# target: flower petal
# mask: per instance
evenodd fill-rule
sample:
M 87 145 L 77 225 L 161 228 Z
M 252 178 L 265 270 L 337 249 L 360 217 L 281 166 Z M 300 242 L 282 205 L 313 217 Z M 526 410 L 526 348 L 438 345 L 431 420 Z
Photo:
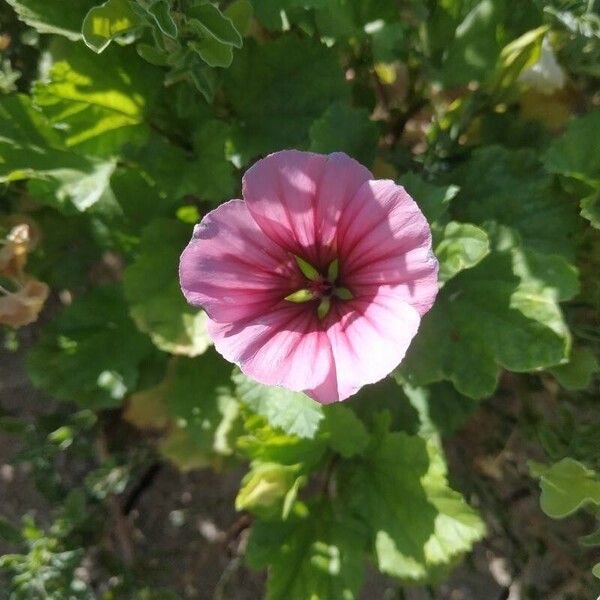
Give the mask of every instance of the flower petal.
M 355 393 L 364 385 L 378 381 L 390 373 L 402 360 L 420 324 L 420 316 L 416 309 L 404 301 L 402 292 L 387 289 L 378 291 L 374 296 L 336 303 L 326 321 L 327 335 L 331 344 L 337 375 L 338 400 L 343 400 Z
M 324 267 L 334 254 L 327 250 L 334 239 L 338 221 L 346 203 L 353 197 L 362 184 L 371 177 L 371 172 L 343 153 L 336 153 L 328 156 L 291 150 L 274 153 L 259 161 L 245 173 L 243 180 L 243 194 L 252 215 L 265 234 L 288 251 L 302 256 L 320 268 Z M 321 250 L 325 248 L 325 257 Z
M 218 351 L 228 360 L 238 365 L 245 374 L 261 383 L 269 385 L 280 385 L 294 391 L 314 390 L 313 397 L 323 402 L 332 402 L 338 397 L 334 363 L 330 342 L 315 314 L 314 307 L 285 303 L 281 303 L 278 307 L 253 319 L 230 324 L 224 324 L 209 321 L 207 329 Z
M 414 201 L 403 188 L 388 180 L 367 181 L 348 204 L 340 221 L 338 232 L 338 246 L 341 259 L 342 280 L 356 296 L 367 296 L 375 294 L 382 287 L 395 290 L 399 298 L 413 306 L 423 315 L 431 308 L 438 290 L 437 278 L 438 264 L 432 251 L 431 230 L 424 216 Z
M 265 236 L 250 215 L 244 202 L 240 200 L 233 200 L 220 206 L 206 215 L 195 229 L 193 237 L 181 256 L 179 270 L 181 287 L 186 298 L 191 304 L 202 306 L 213 320 L 221 322 L 235 321 L 250 318 L 269 310 L 290 293 L 302 286 L 302 279 L 292 258 L 282 249 Z

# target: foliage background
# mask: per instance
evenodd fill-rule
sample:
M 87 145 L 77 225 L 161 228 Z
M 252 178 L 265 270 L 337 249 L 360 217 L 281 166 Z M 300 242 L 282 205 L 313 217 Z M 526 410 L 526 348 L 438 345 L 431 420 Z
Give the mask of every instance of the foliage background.
M 3 382 L 0 427 L 14 451 L 2 474 L 6 490 L 16 469 L 36 485 L 0 522 L 7 553 L 0 560 L 1 598 L 259 598 L 298 600 L 435 597 L 593 598 L 599 584 L 597 518 L 600 502 L 597 371 L 600 346 L 600 175 L 599 16 L 595 1 L 504 0 L 237 0 L 215 4 L 197 0 L 72 0 L 9 0 L 1 6 L 0 137 L 0 322 L 5 323 L 2 365 L 26 365 L 28 379 L 40 392 L 22 403 Z M 177 286 L 177 261 L 196 221 L 214 206 L 239 194 L 241 172 L 261 155 L 291 146 L 322 152 L 343 150 L 372 168 L 376 176 L 393 178 L 407 187 L 432 223 L 442 291 L 401 367 L 387 381 L 368 387 L 344 405 L 321 407 L 304 396 L 255 384 L 230 368 L 209 345 L 202 313 L 187 306 Z M 196 535 L 222 556 L 218 574 L 193 567 L 198 546 L 187 542 L 194 497 L 210 515 Z M 183 548 L 170 545 L 143 520 L 155 511 Z M 181 486 L 188 500 L 155 497 L 160 486 Z M 466 588 L 448 576 L 466 554 Z M 39 325 L 15 329 L 35 319 L 49 293 Z M 482 572 L 489 573 L 478 593 L 473 591 Z M 25 223 L 26 240 L 16 236 Z

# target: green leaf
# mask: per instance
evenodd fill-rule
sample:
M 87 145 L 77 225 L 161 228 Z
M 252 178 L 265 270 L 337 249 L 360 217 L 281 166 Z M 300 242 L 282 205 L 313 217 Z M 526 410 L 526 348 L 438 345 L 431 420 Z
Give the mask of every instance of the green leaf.
M 52 124 L 64 131 L 66 145 L 80 151 L 102 156 L 113 156 L 124 143 L 137 144 L 144 142 L 149 132 L 144 122 L 149 105 L 157 92 L 154 83 L 156 69 L 139 58 L 132 48 L 122 49 L 111 48 L 98 57 L 73 44 L 55 42 L 51 48 L 54 61 L 48 81 L 38 81 L 34 86 L 33 100 L 41 108 Z
M 57 207 L 74 206 L 78 211 L 83 211 L 99 203 L 114 205 L 114 198 L 110 185 L 110 178 L 116 166 L 114 160 L 101 161 L 72 153 L 63 146 L 61 140 L 41 113 L 33 108 L 28 97 L 16 95 L 0 99 L 0 182 L 7 182 L 30 178 L 38 180 L 30 185 L 30 190 L 35 197 Z
M 282 433 L 281 429 L 271 426 L 265 418 L 256 414 L 251 413 L 246 415 L 244 426 L 246 434 L 237 440 L 238 449 L 247 457 L 253 461 L 268 462 L 274 462 L 286 465 L 294 465 L 301 464 L 305 473 L 315 470 L 322 463 L 322 459 L 326 456 L 327 444 L 324 436 L 319 433 L 312 438 L 303 438 L 296 435 L 290 435 Z
M 232 377 L 235 384 L 237 394 L 241 401 L 257 414 L 266 417 L 271 426 L 282 429 L 285 433 L 298 436 L 302 438 L 314 438 L 319 427 L 319 423 L 324 417 L 321 405 L 304 394 L 297 392 L 293 392 L 281 387 L 263 385 L 250 379 L 238 371 Z
M 597 578 L 600 579 L 600 563 L 598 563 L 593 567 L 592 571 L 593 575 Z
M 501 367 L 521 373 L 560 364 L 570 352 L 570 334 L 557 303 L 575 296 L 578 290 L 577 272 L 562 257 L 542 254 L 524 249 L 510 230 L 499 229 L 492 237 L 492 252 L 475 267 L 462 272 L 448 282 L 441 291 L 432 310 L 424 317 L 420 330 L 399 370 L 399 374 L 414 387 L 445 379 L 450 380 L 459 392 L 472 398 L 483 398 L 495 390 Z
M 507 87 L 515 83 L 521 72 L 535 64 L 540 56 L 543 39 L 548 30 L 548 26 L 543 26 L 532 30 L 528 31 L 515 40 L 506 45 L 501 51 L 495 73 L 492 74 L 490 84 L 495 87 Z
M 327 109 L 323 115 L 311 125 L 309 134 L 311 141 L 310 150 L 326 154 L 339 151 L 344 152 L 366 165 L 372 165 L 377 150 L 378 136 L 378 129 L 376 125 L 369 117 L 369 111 L 365 109 L 354 108 L 346 104 L 336 103 Z
M 38 172 L 28 186 L 29 191 L 33 197 L 50 205 L 59 208 L 66 208 L 70 202 L 78 211 L 83 212 L 94 207 L 101 210 L 107 210 L 111 212 L 118 210 L 110 184 L 111 177 L 116 167 L 115 159 L 103 161 L 92 161 L 86 173 L 75 170 L 58 168 L 45 174 Z
M 571 121 L 565 133 L 553 142 L 543 156 L 544 167 L 551 173 L 556 173 L 582 181 L 591 185 L 597 189 L 600 184 L 600 156 L 597 150 L 597 143 L 600 136 L 600 109 L 596 109 L 589 113 Z
M 21 533 L 18 528 L 13 525 L 8 521 L 0 516 L 0 539 L 1 539 L 10 544 L 14 544 L 14 545 L 22 543 L 23 537 Z
M 151 64 L 157 66 L 169 66 L 169 53 L 159 48 L 150 44 L 140 43 L 136 45 L 136 50 L 139 56 Z
M 148 7 L 147 11 L 161 31 L 163 33 L 173 39 L 177 38 L 178 31 L 177 26 L 173 18 L 168 0 L 157 0 Z
M 444 461 L 438 446 L 419 437 L 387 432 L 387 420 L 380 419 L 364 458 L 354 463 L 343 464 L 338 475 L 340 503 L 362 520 L 368 529 L 375 552 L 378 567 L 382 572 L 410 581 L 430 581 L 438 572 L 450 566 L 463 554 L 471 549 L 473 543 L 484 535 L 485 529 L 479 517 L 465 502 L 461 495 L 448 486 Z
M 548 467 L 541 465 L 532 465 L 533 475 L 540 478 L 541 497 L 540 501 L 542 510 L 550 517 L 558 519 L 567 517 L 586 505 L 600 505 L 600 480 L 595 472 L 572 458 L 565 458 L 560 461 Z
M 230 129 L 224 122 L 212 119 L 203 119 L 196 130 L 192 132 L 193 155 L 189 156 L 180 148 L 169 143 L 161 137 L 152 136 L 149 143 L 128 155 L 130 159 L 139 164 L 148 177 L 154 181 L 159 189 L 171 198 L 178 199 L 187 195 L 192 195 L 202 200 L 213 202 L 219 202 L 233 198 L 235 182 L 233 165 L 226 159 L 226 145 Z M 169 161 L 164 160 L 165 155 L 169 156 Z
M 366 447 L 369 439 L 367 429 L 351 408 L 337 404 L 327 406 L 323 408 L 325 416 L 324 428 L 325 434 L 328 438 L 328 443 L 330 447 L 344 458 L 350 458 L 356 455 L 362 454 Z
M 251 24 L 253 13 L 253 8 L 249 0 L 236 0 L 230 4 L 224 12 L 225 16 L 229 18 L 242 37 L 248 34 Z
M 246 555 L 247 562 L 254 568 L 269 567 L 266 600 L 357 600 L 364 570 L 363 551 L 364 545 L 364 535 L 360 527 L 343 509 L 336 511 L 324 504 L 309 506 L 309 511 L 298 509 L 285 521 L 256 521 L 252 528 Z
M 214 97 L 216 83 L 211 71 L 206 65 L 199 63 L 195 63 L 191 65 L 189 72 L 189 76 L 196 89 L 202 94 L 207 102 L 212 102 Z
M 449 207 L 451 201 L 457 194 L 459 189 L 456 185 L 443 186 L 439 186 L 426 182 L 418 175 L 412 172 L 407 172 L 398 179 L 398 183 L 402 185 L 419 206 L 430 223 L 436 221 L 446 213 Z
M 333 102 L 346 100 L 350 92 L 346 83 L 334 52 L 313 40 L 285 37 L 261 46 L 248 40 L 241 52 L 237 54 L 231 67 L 224 74 L 224 88 L 236 119 L 232 135 L 234 149 L 245 163 L 257 155 L 291 147 L 301 148 L 309 145 L 308 133 L 310 126 Z
M 474 7 L 456 28 L 455 38 L 446 50 L 441 73 L 444 84 L 449 87 L 454 86 L 464 85 L 473 80 L 483 82 L 493 70 L 501 49 L 498 32 L 503 14 L 504 2 L 500 0 L 483 0 L 476 3 Z
M 209 466 L 217 466 L 222 459 L 234 453 L 234 438 L 239 412 L 239 404 L 231 395 L 228 386 L 230 371 L 229 366 L 213 351 L 209 351 L 200 358 L 191 359 L 178 357 L 171 360 L 164 378 L 158 385 L 135 393 L 129 398 L 125 414 L 126 420 L 141 429 L 164 432 L 159 442 L 159 450 L 182 471 Z
M 589 547 L 593 547 L 600 546 L 600 529 L 590 534 L 584 536 L 579 539 L 580 544 Z
M 556 378 L 562 386 L 568 390 L 584 390 L 588 389 L 592 382 L 594 374 L 600 369 L 600 365 L 596 356 L 590 348 L 584 347 L 575 347 L 572 352 L 567 363 L 553 367 L 549 370 Z
M 600 190 L 582 199 L 580 203 L 581 212 L 579 214 L 590 221 L 593 227 L 600 230 Z
M 600 109 L 595 109 L 586 115 L 573 120 L 569 125 L 566 132 L 552 143 L 543 156 L 544 166 L 550 173 L 557 173 L 575 180 L 591 187 L 593 191 L 588 195 L 583 197 L 580 202 L 581 215 L 590 221 L 595 228 L 600 229 L 600 161 L 597 150 L 597 141 L 600 134 Z
M 192 459 L 195 467 L 206 466 L 217 456 L 227 456 L 233 453 L 233 442 L 230 438 L 238 413 L 238 403 L 231 395 L 228 385 L 230 374 L 230 368 L 217 353 L 211 350 L 201 357 L 191 359 L 178 357 L 167 375 L 164 396 L 167 411 L 175 421 L 176 429 L 161 443 L 161 450 L 176 459 L 173 442 L 180 444 L 184 442 L 188 448 L 188 460 Z M 180 454 L 181 458 L 185 458 L 185 454 Z
M 439 261 L 439 278 L 441 282 L 446 282 L 461 271 L 474 267 L 489 253 L 489 241 L 487 233 L 474 225 L 454 222 L 449 222 L 443 230 L 442 238 L 435 247 L 435 254 Z
M 290 17 L 295 16 L 302 22 L 302 17 L 303 9 L 324 7 L 330 0 L 253 0 L 253 5 L 256 17 L 264 26 L 272 30 L 283 31 L 290 29 Z
M 83 22 L 82 31 L 83 40 L 88 47 L 97 53 L 101 53 L 114 39 L 136 28 L 142 24 L 138 15 L 132 8 L 128 0 L 107 0 L 106 2 L 89 10 Z
M 124 276 L 124 284 L 125 294 L 130 306 L 131 315 L 141 331 L 148 333 L 156 346 L 164 351 L 193 357 L 202 354 L 211 343 L 205 330 L 206 316 L 204 312 L 187 304 L 181 292 L 177 275 L 179 256 L 191 236 L 190 226 L 175 220 L 155 219 L 143 230 L 137 258 L 126 270 Z
M 235 505 L 237 511 L 248 510 L 262 519 L 286 519 L 295 500 L 299 489 L 305 479 L 301 475 L 301 465 L 283 465 L 278 463 L 260 462 L 253 462 L 250 471 L 243 477 L 240 490 L 236 498 Z
M 199 28 L 202 34 L 224 44 L 238 48 L 242 47 L 242 39 L 230 18 L 226 16 L 215 6 L 207 2 L 189 7 L 185 14 L 191 22 Z
M 74 41 L 81 38 L 81 28 L 83 20 L 90 9 L 96 5 L 96 0 L 70 0 L 67 11 L 62 3 L 49 0 L 7 0 L 8 4 L 13 7 L 20 19 L 41 33 L 49 33 L 62 35 Z
M 579 226 L 576 212 L 570 200 L 555 187 L 552 177 L 547 174 L 540 164 L 535 152 L 528 150 L 517 150 L 496 146 L 488 146 L 474 152 L 469 161 L 460 168 L 456 176 L 461 189 L 453 205 L 457 220 L 479 224 L 492 220 L 518 230 L 526 247 L 550 254 L 562 254 L 568 259 L 572 259 L 574 252 L 574 239 Z
M 309 6 L 313 6 L 317 9 L 316 14 L 316 20 L 319 32 L 323 36 L 341 40 L 345 38 L 357 38 L 366 37 L 367 30 L 371 30 L 368 26 L 376 28 L 387 22 L 391 22 L 398 19 L 397 5 L 391 0 L 287 0 L 291 4 Z
M 119 406 L 126 394 L 135 388 L 138 380 L 140 363 L 152 353 L 152 347 L 146 337 L 138 332 L 127 313 L 125 302 L 118 288 L 110 287 L 100 287 L 78 299 L 54 320 L 44 327 L 40 340 L 28 355 L 27 367 L 32 383 L 60 400 L 74 401 L 84 407 L 97 409 Z
M 414 388 L 408 385 L 403 385 L 403 389 L 411 404 L 418 412 L 420 421 L 419 434 L 425 437 L 441 435 L 451 435 L 457 431 L 479 407 L 479 402 L 458 393 L 451 384 L 444 382 L 430 384 L 426 387 Z
M 223 43 L 213 38 L 206 38 L 199 41 L 190 43 L 190 47 L 199 55 L 202 60 L 212 67 L 222 67 L 226 68 L 231 65 L 233 58 L 233 52 L 231 46 Z

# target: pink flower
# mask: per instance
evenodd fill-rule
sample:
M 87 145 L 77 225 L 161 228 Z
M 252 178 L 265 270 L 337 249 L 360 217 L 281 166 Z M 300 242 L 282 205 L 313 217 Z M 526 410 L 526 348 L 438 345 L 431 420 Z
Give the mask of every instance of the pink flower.
M 189 303 L 203 307 L 209 316 L 208 331 L 218 351 L 250 377 L 262 383 L 302 391 L 323 404 L 346 399 L 364 385 L 382 379 L 400 363 L 418 329 L 421 317 L 431 308 L 437 293 L 437 262 L 431 250 L 431 231 L 425 218 L 406 190 L 389 180 L 374 180 L 368 170 L 343 153 L 324 155 L 290 150 L 275 153 L 257 162 L 243 177 L 243 200 L 231 200 L 207 214 L 195 228 L 193 237 L 180 258 L 180 284 Z

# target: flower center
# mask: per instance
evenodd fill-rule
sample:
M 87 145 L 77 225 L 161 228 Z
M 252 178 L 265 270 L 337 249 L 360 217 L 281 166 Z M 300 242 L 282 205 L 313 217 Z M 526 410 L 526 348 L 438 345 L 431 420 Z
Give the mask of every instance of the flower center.
M 351 291 L 347 288 L 342 286 L 339 281 L 339 260 L 335 259 L 329 265 L 326 276 L 323 275 L 309 263 L 297 255 L 293 256 L 300 270 L 306 279 L 305 286 L 286 296 L 285 300 L 295 303 L 302 303 L 316 301 L 316 309 L 317 315 L 320 320 L 324 319 L 331 309 L 332 301 L 343 300 L 349 300 L 353 298 Z

